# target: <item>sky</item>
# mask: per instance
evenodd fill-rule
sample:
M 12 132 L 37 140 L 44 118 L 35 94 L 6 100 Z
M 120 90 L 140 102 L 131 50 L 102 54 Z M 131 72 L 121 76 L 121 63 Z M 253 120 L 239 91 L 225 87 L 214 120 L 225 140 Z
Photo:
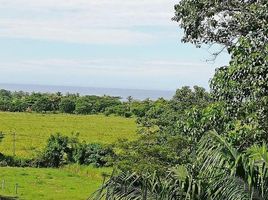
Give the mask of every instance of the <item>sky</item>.
M 0 0 L 0 83 L 52 85 L 115 88 L 173 90 L 185 85 L 193 86 L 198 85 L 208 88 L 209 80 L 213 75 L 216 67 L 222 66 L 228 63 L 229 59 L 228 54 L 223 54 L 214 62 L 207 62 L 211 57 L 212 50 L 205 47 L 198 49 L 193 45 L 181 43 L 183 32 L 176 23 L 171 20 L 174 14 L 174 6 L 178 1 L 170 0 L 40 0 Z

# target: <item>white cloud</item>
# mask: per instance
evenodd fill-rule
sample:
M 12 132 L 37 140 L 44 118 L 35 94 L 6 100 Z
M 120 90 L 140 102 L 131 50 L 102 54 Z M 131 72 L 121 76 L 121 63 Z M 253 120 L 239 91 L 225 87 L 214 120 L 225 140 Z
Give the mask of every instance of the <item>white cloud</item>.
M 94 28 L 88 29 L 78 27 L 74 27 L 66 25 L 60 23 L 38 22 L 34 22 L 27 20 L 18 20 L 20 19 L 12 20 L 0 20 L 0 27 L 2 27 L 2 31 L 0 32 L 0 36 L 4 37 L 21 38 L 25 38 L 47 40 L 67 42 L 76 43 L 104 44 L 137 44 L 145 42 L 151 42 L 156 38 L 152 35 L 135 31 L 131 31 L 127 29 L 98 29 Z
M 0 0 L 0 36 L 5 37 L 25 38 L 36 39 L 55 40 L 68 42 L 89 43 L 114 44 L 129 44 L 149 42 L 153 41 L 157 36 L 147 33 L 136 28 L 137 27 L 168 26 L 172 23 L 170 19 L 173 14 L 173 6 L 177 1 L 157 0 L 67 0 Z

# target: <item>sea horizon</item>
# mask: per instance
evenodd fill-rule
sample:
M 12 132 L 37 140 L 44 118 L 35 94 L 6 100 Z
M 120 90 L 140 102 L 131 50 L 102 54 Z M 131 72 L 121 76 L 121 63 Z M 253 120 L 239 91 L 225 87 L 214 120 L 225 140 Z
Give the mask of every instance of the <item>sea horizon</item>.
M 169 99 L 173 98 L 172 97 L 175 93 L 175 91 L 169 90 L 160 90 L 138 89 L 116 88 L 93 87 L 79 86 L 72 86 L 52 85 L 30 84 L 26 84 L 4 83 L 0 83 L 0 89 L 3 89 L 11 91 L 22 91 L 32 93 L 30 92 L 52 93 L 60 92 L 64 94 L 70 93 L 74 93 L 74 94 L 78 93 L 81 95 L 94 95 L 101 96 L 106 95 L 110 96 L 121 97 L 123 101 L 124 100 L 125 100 L 130 96 L 137 100 L 144 100 L 148 98 L 152 100 L 155 100 L 159 98 Z

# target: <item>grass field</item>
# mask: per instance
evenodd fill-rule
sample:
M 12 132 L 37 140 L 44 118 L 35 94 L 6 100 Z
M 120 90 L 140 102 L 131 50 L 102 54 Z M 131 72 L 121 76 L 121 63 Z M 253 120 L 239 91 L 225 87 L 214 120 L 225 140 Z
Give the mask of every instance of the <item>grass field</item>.
M 18 157 L 31 157 L 33 156 L 44 147 L 49 136 L 54 133 L 59 133 L 70 136 L 73 133 L 79 133 L 79 140 L 84 140 L 89 143 L 103 143 L 105 144 L 114 142 L 121 138 L 134 139 L 136 136 L 136 127 L 135 120 L 112 116 L 108 117 L 101 115 L 91 115 L 87 116 L 77 115 L 55 114 L 18 113 L 0 112 L 0 130 L 5 134 L 3 140 L 0 144 L 0 152 L 1 152 L 7 155 L 12 155 L 14 147 L 14 142 L 15 140 L 15 152 Z M 13 133 L 16 133 L 14 140 Z
M 14 196 L 18 196 L 20 200 L 86 200 L 101 184 L 103 179 L 101 173 L 110 173 L 111 169 L 107 168 L 103 168 L 83 167 L 75 165 L 73 166 L 68 166 L 62 169 L 49 169 L 27 168 L 10 168 L 6 167 L 0 168 L 0 182 L 5 181 L 4 188 L 0 188 L 0 195 Z M 18 191 L 17 195 L 15 193 L 15 186 L 16 182 L 18 185 Z
M 59 133 L 70 136 L 74 133 L 79 133 L 79 140 L 84 140 L 89 143 L 101 143 L 106 144 L 114 142 L 120 138 L 133 139 L 137 138 L 135 120 L 118 117 L 108 117 L 101 115 L 82 116 L 78 115 L 54 114 L 17 113 L 0 112 L 0 129 L 4 134 L 4 138 L 0 145 L 0 152 L 11 156 L 15 145 L 16 156 L 28 158 L 33 156 L 44 147 L 49 136 L 54 133 Z M 58 169 L 19 168 L 0 167 L 0 186 L 4 179 L 5 184 L 4 188 L 0 188 L 0 195 L 17 196 L 21 199 L 30 200 L 36 199 L 41 200 L 84 200 L 99 187 L 103 179 L 101 173 L 111 173 L 111 168 L 94 168 L 90 166 L 85 166 L 73 165 Z M 18 184 L 18 195 L 15 194 L 15 185 Z M 13 133 L 16 133 L 14 141 Z

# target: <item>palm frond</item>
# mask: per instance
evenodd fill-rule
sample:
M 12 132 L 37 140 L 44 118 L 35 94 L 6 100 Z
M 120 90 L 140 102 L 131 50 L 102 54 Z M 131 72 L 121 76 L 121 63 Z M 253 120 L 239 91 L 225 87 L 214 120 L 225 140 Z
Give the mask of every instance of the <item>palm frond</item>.
M 208 200 L 268 200 L 268 154 L 267 147 L 264 143 L 261 147 L 255 146 L 251 147 L 247 152 L 239 152 L 222 137 L 215 132 L 208 132 L 200 141 L 198 145 L 197 152 L 194 152 L 195 158 L 195 162 L 185 166 L 182 165 L 170 170 L 165 177 L 160 176 L 156 173 L 147 173 L 139 174 L 128 172 L 113 173 L 109 180 L 103 184 L 103 186 L 88 199 L 94 200 L 100 200 L 104 199 L 109 200 L 163 200 Z

